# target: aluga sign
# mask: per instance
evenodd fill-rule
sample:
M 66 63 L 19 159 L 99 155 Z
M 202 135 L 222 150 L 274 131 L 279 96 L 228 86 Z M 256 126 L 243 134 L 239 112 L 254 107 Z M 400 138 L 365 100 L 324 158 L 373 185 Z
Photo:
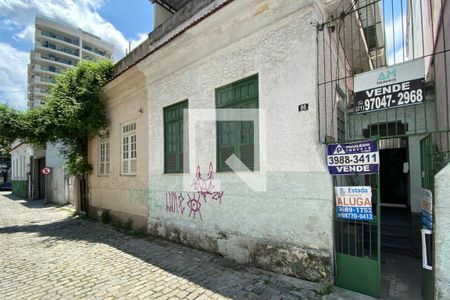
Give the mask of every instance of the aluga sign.
M 372 203 L 372 195 L 370 186 L 345 186 L 341 187 L 335 187 L 336 199 L 336 216 L 338 219 L 342 219 L 362 221 L 366 221 L 373 220 Z
M 356 75 L 354 79 L 355 107 L 355 113 L 362 113 L 423 103 L 424 99 L 424 94 L 425 70 L 423 58 L 404 63 Z

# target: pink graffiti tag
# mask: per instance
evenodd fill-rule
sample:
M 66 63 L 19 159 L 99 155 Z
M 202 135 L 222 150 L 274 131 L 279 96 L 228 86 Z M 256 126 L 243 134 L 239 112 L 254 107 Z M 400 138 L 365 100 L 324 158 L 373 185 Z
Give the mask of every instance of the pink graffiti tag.
M 213 183 L 214 177 L 214 171 L 213 164 L 210 162 L 208 172 L 205 179 L 203 178 L 200 170 L 200 166 L 197 166 L 196 173 L 194 181 L 192 185 L 193 189 L 201 195 L 205 204 L 209 195 L 213 200 L 217 200 L 221 203 L 224 192 L 222 191 L 213 191 L 215 186 Z
M 200 200 L 200 194 L 196 193 L 192 193 L 192 198 L 190 194 L 188 194 L 189 200 L 187 203 L 188 207 L 190 208 L 189 217 L 190 217 L 192 213 L 195 220 L 197 213 L 198 213 L 200 217 L 200 220 L 202 220 L 202 217 L 200 209 L 201 209 L 201 204 L 199 200 Z M 198 200 L 196 197 L 198 194 Z
M 165 193 L 166 197 L 166 212 L 177 213 L 183 215 L 186 208 L 185 205 L 189 208 L 189 216 L 195 218 L 199 215 L 200 220 L 202 220 L 201 207 L 202 205 L 200 201 L 201 199 L 206 204 L 208 198 L 217 201 L 220 205 L 225 191 L 214 191 L 215 185 L 213 184 L 214 176 L 214 171 L 213 164 L 210 162 L 208 172 L 204 179 L 200 171 L 200 166 L 197 166 L 195 177 L 192 185 L 194 192 L 192 193 L 177 192 L 171 191 Z M 184 201 L 186 196 L 190 199 L 186 202 Z
M 166 210 L 167 212 L 171 212 L 173 213 L 178 212 L 183 215 L 184 214 L 185 208 L 183 204 L 184 200 L 183 194 L 180 192 L 178 195 L 177 192 L 166 192 Z
M 221 203 L 224 192 L 223 191 L 219 191 L 217 192 L 213 192 L 212 195 L 212 199 L 217 201 L 218 199 L 219 203 Z

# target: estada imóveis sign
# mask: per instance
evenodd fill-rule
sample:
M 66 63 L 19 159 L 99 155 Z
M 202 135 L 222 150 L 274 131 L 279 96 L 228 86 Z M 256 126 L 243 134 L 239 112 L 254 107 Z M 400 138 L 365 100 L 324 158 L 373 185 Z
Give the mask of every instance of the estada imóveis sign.
M 354 85 L 355 113 L 362 113 L 423 103 L 425 99 L 424 89 L 425 77 L 425 72 L 424 59 L 422 58 L 395 65 L 386 67 L 356 75 L 354 79 Z
M 373 215 L 372 206 L 372 194 L 370 186 L 343 186 L 341 187 L 335 187 L 336 199 L 336 216 L 338 219 L 342 219 L 360 221 L 369 221 L 374 219 Z

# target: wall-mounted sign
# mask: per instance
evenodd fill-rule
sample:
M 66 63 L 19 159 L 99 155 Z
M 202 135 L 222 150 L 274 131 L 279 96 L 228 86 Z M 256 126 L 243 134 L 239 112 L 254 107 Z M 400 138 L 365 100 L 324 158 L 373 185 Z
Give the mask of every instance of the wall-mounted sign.
M 370 186 L 344 186 L 340 187 L 335 187 L 336 199 L 336 216 L 338 219 L 342 219 L 362 221 L 366 221 L 373 220 L 372 203 L 372 194 Z
M 43 169 L 42 167 L 41 173 L 44 175 L 49 175 L 51 173 L 51 169 L 48 167 L 44 167 Z
M 427 229 L 423 229 L 421 230 L 422 236 L 422 256 L 423 268 L 428 270 L 432 270 L 432 231 Z
M 356 75 L 354 79 L 354 87 L 355 113 L 362 113 L 392 108 L 423 103 L 425 97 L 424 90 L 425 74 L 424 59 L 420 58 L 407 62 L 371 71 Z
M 307 111 L 309 108 L 309 103 L 303 103 L 305 104 L 301 104 L 298 106 L 298 110 L 299 112 L 303 111 Z
M 422 200 L 422 217 L 421 215 L 422 224 L 425 229 L 432 230 L 433 217 L 432 214 L 432 193 L 430 190 L 426 189 L 422 189 L 423 193 Z
M 362 142 L 339 144 L 329 144 L 327 150 L 327 163 L 330 174 L 335 175 L 362 174 L 371 174 L 378 173 L 379 169 L 379 156 L 378 147 L 376 141 L 362 141 Z

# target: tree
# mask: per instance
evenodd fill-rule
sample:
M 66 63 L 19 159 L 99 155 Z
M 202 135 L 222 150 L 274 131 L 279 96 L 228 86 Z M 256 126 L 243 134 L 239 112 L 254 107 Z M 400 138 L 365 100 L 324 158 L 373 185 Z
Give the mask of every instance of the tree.
M 101 89 L 112 76 L 113 66 L 111 62 L 104 60 L 95 62 L 83 61 L 73 69 L 69 70 L 57 79 L 46 104 L 36 109 L 20 112 L 12 109 L 4 105 L 0 106 L 0 140 L 11 142 L 17 138 L 27 143 L 44 146 L 48 143 L 61 143 L 63 147 L 62 152 L 66 158 L 66 166 L 72 175 L 84 174 L 92 169 L 87 160 L 87 152 L 88 140 L 106 128 L 107 124 L 103 106 L 100 100 Z
M 107 127 L 107 120 L 104 113 L 104 109 L 100 99 L 101 88 L 106 84 L 111 77 L 113 68 L 110 62 L 105 60 L 97 62 L 83 62 L 77 65 L 75 69 L 70 70 L 57 80 L 56 84 L 53 86 L 51 95 L 47 103 L 38 114 L 38 117 L 45 125 L 39 128 L 44 132 L 38 132 L 35 136 L 39 140 L 41 136 L 47 136 L 47 142 L 60 142 L 64 145 L 63 152 L 67 159 L 67 167 L 70 173 L 75 174 L 83 174 L 90 171 L 93 168 L 88 164 L 87 155 L 88 140 L 100 132 Z

